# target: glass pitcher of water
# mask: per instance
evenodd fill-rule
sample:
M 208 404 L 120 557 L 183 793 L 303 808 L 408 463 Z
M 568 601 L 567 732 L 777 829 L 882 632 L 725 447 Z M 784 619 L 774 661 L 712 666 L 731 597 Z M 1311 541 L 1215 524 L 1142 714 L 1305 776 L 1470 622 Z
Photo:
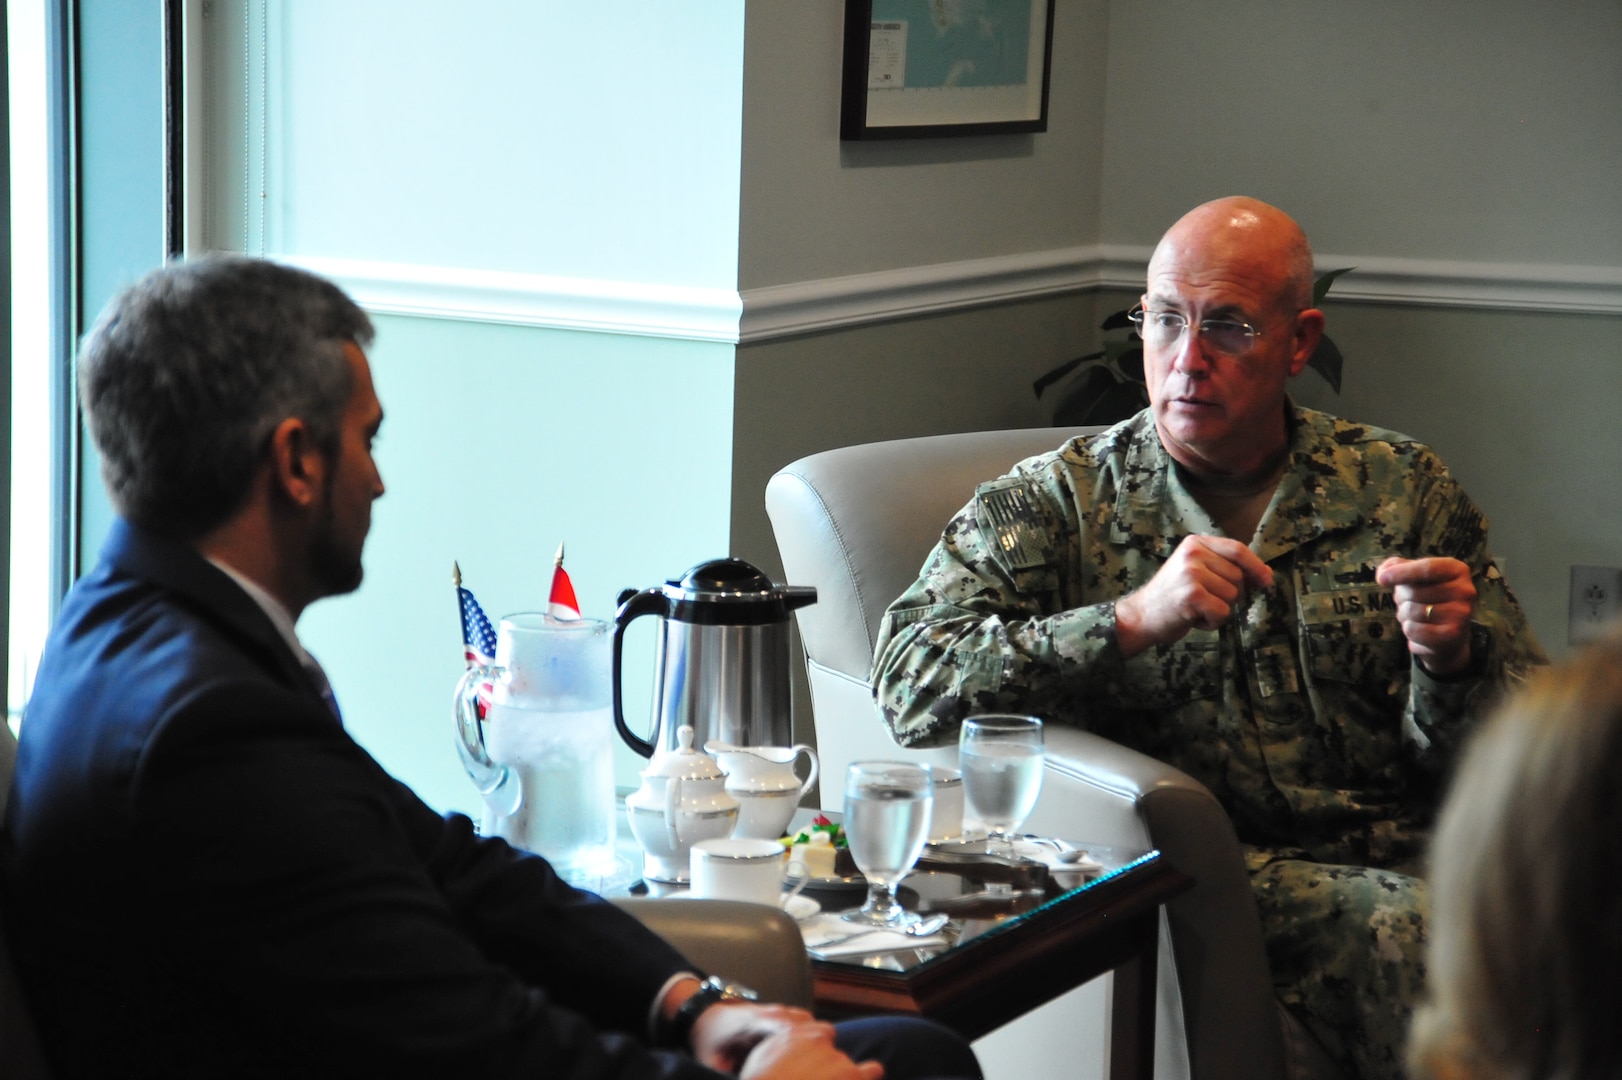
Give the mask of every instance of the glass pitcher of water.
M 558 620 L 539 612 L 505 616 L 499 622 L 495 665 L 470 667 L 458 684 L 454 700 L 456 743 L 460 758 L 483 799 L 481 833 L 503 837 L 513 845 L 545 856 L 564 879 L 583 887 L 600 888 L 620 870 L 615 858 L 616 814 L 612 759 L 614 733 L 608 624 L 598 620 Z

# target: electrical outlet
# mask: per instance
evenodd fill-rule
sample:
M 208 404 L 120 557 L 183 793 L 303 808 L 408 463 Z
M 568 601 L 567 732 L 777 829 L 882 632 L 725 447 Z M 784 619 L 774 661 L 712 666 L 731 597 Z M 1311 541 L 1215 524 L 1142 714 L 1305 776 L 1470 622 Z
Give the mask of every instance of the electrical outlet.
M 1608 625 L 1622 615 L 1622 569 L 1575 565 L 1571 567 L 1568 642 L 1575 645 L 1594 641 L 1603 636 Z

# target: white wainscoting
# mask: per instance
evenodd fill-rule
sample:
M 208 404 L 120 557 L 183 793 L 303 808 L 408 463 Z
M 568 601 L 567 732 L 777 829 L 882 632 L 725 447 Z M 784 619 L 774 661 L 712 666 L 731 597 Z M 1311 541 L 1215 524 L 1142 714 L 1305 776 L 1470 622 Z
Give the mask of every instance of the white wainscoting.
M 737 291 L 725 289 L 580 279 L 502 272 L 299 256 L 281 257 L 337 281 L 367 309 L 380 313 L 745 344 L 890 320 L 1099 288 L 1136 288 L 1142 285 L 1150 248 L 1097 245 L 914 267 Z M 1622 268 L 1418 260 L 1383 257 L 1318 255 L 1318 270 L 1355 267 L 1334 285 L 1334 301 L 1622 315 Z

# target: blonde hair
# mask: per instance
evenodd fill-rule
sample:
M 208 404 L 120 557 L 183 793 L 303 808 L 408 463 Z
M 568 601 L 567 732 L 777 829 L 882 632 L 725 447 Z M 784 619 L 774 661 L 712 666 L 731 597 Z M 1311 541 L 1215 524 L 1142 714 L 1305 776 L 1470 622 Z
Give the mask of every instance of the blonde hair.
M 1622 1075 L 1622 1042 L 1615 1025 L 1622 1008 L 1622 634 L 1615 634 L 1562 667 L 1539 673 L 1522 692 L 1504 704 L 1471 745 L 1446 801 L 1432 845 L 1430 942 L 1427 968 L 1431 1000 L 1416 1013 L 1409 1050 L 1410 1067 L 1415 1077 L 1473 1077 L 1509 1080 L 1585 1080 Z

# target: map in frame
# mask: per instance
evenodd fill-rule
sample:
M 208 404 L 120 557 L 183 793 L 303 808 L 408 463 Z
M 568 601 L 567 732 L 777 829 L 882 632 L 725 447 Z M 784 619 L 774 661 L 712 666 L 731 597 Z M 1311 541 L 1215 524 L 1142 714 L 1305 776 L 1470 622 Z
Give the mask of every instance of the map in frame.
M 845 70 L 841 136 L 847 139 L 887 138 L 1045 130 L 1054 0 L 849 0 L 846 12 Z
M 948 87 L 1022 86 L 1028 81 L 1032 12 L 1030 0 L 874 0 L 872 15 L 874 46 L 869 68 L 869 89 Z

